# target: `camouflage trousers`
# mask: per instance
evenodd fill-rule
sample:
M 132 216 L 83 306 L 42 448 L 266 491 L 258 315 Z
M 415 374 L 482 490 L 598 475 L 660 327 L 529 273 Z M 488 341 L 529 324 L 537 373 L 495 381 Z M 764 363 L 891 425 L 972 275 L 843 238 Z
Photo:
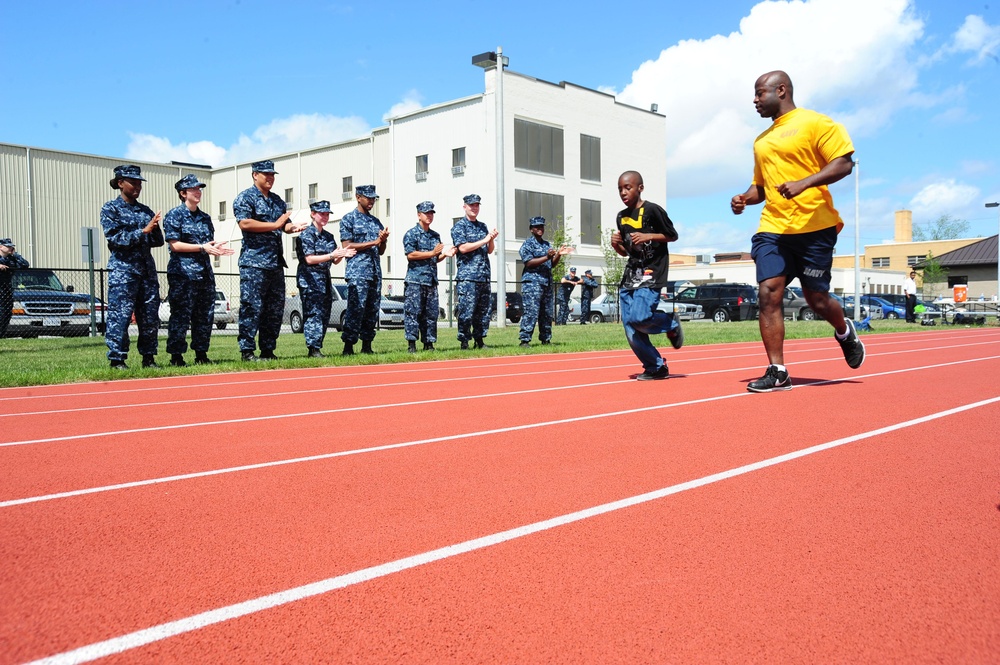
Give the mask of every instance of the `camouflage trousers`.
M 553 308 L 553 296 L 551 284 L 532 281 L 523 281 L 522 286 L 522 294 L 524 310 L 520 324 L 519 338 L 521 342 L 530 342 L 537 322 L 540 342 L 547 342 L 551 340 L 552 332 Z
M 108 349 L 107 358 L 112 361 L 126 361 L 130 348 L 129 327 L 134 313 L 138 329 L 137 347 L 140 355 L 156 355 L 158 347 L 159 308 L 160 300 L 157 280 L 155 276 L 150 277 L 113 272 L 109 276 L 105 336 Z
M 381 280 L 352 280 L 348 282 L 347 305 L 343 330 L 341 337 L 345 344 L 354 344 L 359 340 L 372 342 L 376 334 L 381 296 Z
M 332 307 L 332 286 L 328 283 L 326 292 L 320 292 L 315 289 L 302 289 L 301 296 L 304 318 L 304 324 L 303 329 L 306 346 L 310 349 L 322 349 Z
M 485 338 L 488 332 L 491 315 L 491 303 L 490 282 L 457 281 L 458 330 L 457 339 L 461 342 Z
M 404 330 L 405 338 L 409 341 L 416 341 L 420 339 L 425 343 L 433 343 L 437 341 L 437 322 L 439 311 L 439 297 L 437 285 L 426 285 L 411 283 L 404 283 Z
M 555 316 L 557 325 L 564 325 L 567 323 L 569 314 L 569 297 L 560 288 L 558 293 L 557 300 L 556 314 Z
M 285 297 L 285 282 L 282 268 L 266 269 L 240 266 L 240 300 L 238 333 L 238 341 L 241 352 L 255 351 L 255 339 L 259 333 L 259 348 L 263 351 L 275 351 L 282 321 Z
M 591 310 L 591 298 L 583 293 L 581 296 L 581 306 L 580 323 L 583 324 L 589 323 L 589 317 Z
M 184 354 L 188 348 L 186 337 L 189 326 L 191 331 L 191 348 L 197 352 L 207 352 L 209 348 L 214 317 L 215 291 L 214 276 L 206 280 L 192 280 L 182 274 L 168 273 L 168 301 L 170 305 L 170 315 L 166 348 L 168 354 Z

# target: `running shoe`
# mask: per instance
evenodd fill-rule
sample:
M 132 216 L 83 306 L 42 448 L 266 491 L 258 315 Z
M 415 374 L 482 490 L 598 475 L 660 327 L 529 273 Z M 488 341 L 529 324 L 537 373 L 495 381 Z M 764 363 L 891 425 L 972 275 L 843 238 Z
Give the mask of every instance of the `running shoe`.
M 846 338 L 842 340 L 835 337 L 842 348 L 846 362 L 853 369 L 857 369 L 863 364 L 865 357 L 865 348 L 857 333 L 853 320 L 849 319 L 845 319 L 848 327 L 848 334 Z
M 774 365 L 769 365 L 764 375 L 760 378 L 749 383 L 747 387 L 747 391 L 760 393 L 791 390 L 793 386 L 787 371 L 781 371 Z
M 683 329 L 678 321 L 677 327 L 666 334 L 672 346 L 676 351 L 682 348 L 684 341 L 684 336 Z
M 651 372 L 647 370 L 636 376 L 636 380 L 641 381 L 663 380 L 668 378 L 669 372 L 667 365 L 663 364 L 659 369 Z

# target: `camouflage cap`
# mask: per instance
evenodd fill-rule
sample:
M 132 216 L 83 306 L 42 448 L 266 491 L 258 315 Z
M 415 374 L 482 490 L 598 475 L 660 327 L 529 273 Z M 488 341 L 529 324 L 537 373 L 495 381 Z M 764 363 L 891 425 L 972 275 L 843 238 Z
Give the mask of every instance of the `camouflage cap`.
M 113 189 L 119 189 L 117 181 L 122 178 L 143 181 L 146 179 L 141 176 L 141 168 L 136 165 L 119 165 L 114 168 L 114 173 L 115 177 L 110 181 L 110 184 Z
M 585 270 L 585 274 L 590 275 L 592 275 L 592 271 L 590 269 L 586 269 L 588 270 Z
M 320 200 L 310 204 L 310 209 L 312 212 L 325 213 L 331 213 L 330 202 L 326 200 Z
M 529 227 L 545 226 L 546 222 L 545 218 L 540 216 L 536 216 L 529 219 Z
M 367 198 L 375 199 L 379 198 L 376 192 L 376 186 L 372 184 L 368 185 L 360 185 L 356 187 L 356 195 L 363 196 Z
M 568 270 L 570 270 L 570 272 L 576 272 L 577 270 L 577 268 L 576 267 L 572 267 Z
M 470 205 L 478 203 L 481 203 L 481 197 L 477 194 L 469 194 L 462 199 L 466 205 Z
M 9 247 L 15 247 L 15 245 L 11 239 L 9 238 L 3 238 L 5 239 L 0 239 L 0 245 L 6 246 Z
M 259 173 L 272 173 L 277 174 L 274 168 L 274 164 L 273 160 L 263 160 L 252 163 L 252 171 Z
M 187 174 L 175 183 L 175 189 L 179 192 L 185 189 L 202 188 L 208 187 L 205 183 L 201 183 L 194 174 Z
M 416 209 L 418 213 L 426 213 L 435 212 L 435 208 L 433 202 L 429 201 L 424 201 L 416 205 Z

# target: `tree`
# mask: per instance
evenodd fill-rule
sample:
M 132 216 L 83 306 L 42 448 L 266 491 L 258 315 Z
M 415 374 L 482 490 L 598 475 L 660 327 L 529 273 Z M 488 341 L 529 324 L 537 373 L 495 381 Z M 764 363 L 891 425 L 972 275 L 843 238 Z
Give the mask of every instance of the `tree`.
M 614 229 L 607 229 L 602 235 L 601 247 L 605 263 L 605 268 L 602 281 L 606 293 L 617 301 L 617 287 L 620 282 L 627 263 L 627 258 L 619 255 L 611 245 L 611 236 Z
M 941 294 L 940 289 L 941 284 L 947 282 L 949 272 L 947 268 L 942 267 L 938 261 L 934 258 L 933 254 L 929 252 L 923 263 L 922 272 L 922 280 L 925 298 L 934 298 Z
M 969 222 L 959 219 L 955 219 L 950 215 L 946 214 L 941 216 L 926 228 L 919 226 L 914 227 L 913 232 L 913 241 L 932 241 L 954 239 L 965 237 L 968 233 L 970 228 Z

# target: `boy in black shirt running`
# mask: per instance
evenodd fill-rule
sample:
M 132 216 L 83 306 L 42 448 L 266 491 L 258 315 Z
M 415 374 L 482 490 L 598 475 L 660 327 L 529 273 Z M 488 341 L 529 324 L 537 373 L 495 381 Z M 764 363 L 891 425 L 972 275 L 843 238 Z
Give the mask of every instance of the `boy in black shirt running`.
M 619 287 L 620 309 L 627 339 L 633 351 L 642 364 L 644 371 L 636 376 L 637 380 L 659 380 L 668 378 L 668 368 L 656 347 L 650 342 L 649 335 L 666 333 L 673 347 L 678 350 L 683 344 L 683 333 L 678 320 L 672 313 L 658 310 L 661 289 L 667 285 L 669 261 L 668 243 L 678 239 L 678 235 L 665 211 L 660 206 L 640 199 L 644 187 L 642 177 L 637 171 L 625 171 L 618 180 L 619 194 L 626 208 L 618 213 L 616 221 L 617 230 L 612 233 L 611 244 L 617 253 L 629 259 Z

